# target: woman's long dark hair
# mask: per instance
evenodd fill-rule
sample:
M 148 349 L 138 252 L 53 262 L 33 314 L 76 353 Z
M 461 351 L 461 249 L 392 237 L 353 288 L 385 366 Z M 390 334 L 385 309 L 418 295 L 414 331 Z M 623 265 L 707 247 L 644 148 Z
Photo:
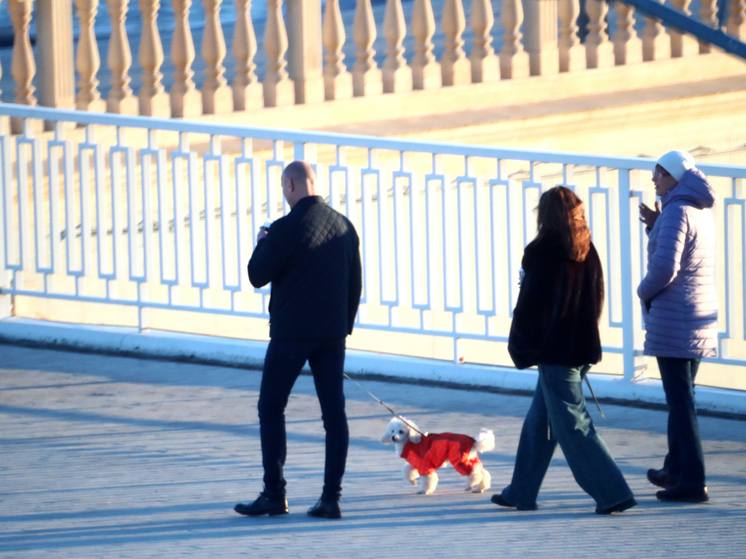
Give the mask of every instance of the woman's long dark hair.
M 585 218 L 583 203 L 572 190 L 562 186 L 557 186 L 545 192 L 540 199 L 538 209 L 538 233 L 537 238 L 541 238 L 549 233 L 559 235 L 570 259 L 579 262 L 584 261 L 590 248 L 591 234 Z

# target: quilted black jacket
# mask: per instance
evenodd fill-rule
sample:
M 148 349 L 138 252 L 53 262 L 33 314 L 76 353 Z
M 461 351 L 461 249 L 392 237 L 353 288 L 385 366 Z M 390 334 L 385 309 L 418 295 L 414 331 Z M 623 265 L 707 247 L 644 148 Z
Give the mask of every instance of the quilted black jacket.
M 351 222 L 344 216 L 331 208 L 319 196 L 309 196 L 298 201 L 290 213 L 274 222 L 265 238 L 259 241 L 248 265 L 249 280 L 257 288 L 271 282 L 270 317 L 270 337 L 278 339 L 311 339 L 344 337 L 352 332 L 362 290 L 361 266 L 358 236 Z
M 533 240 L 525 249 L 522 264 L 525 272 L 511 326 L 508 349 L 517 368 L 522 369 L 539 364 L 558 365 L 574 367 L 598 363 L 601 359 L 602 351 L 598 324 L 602 311 L 604 299 L 603 272 L 599 257 L 592 243 L 584 262 L 571 261 L 558 236 L 548 235 L 540 239 Z

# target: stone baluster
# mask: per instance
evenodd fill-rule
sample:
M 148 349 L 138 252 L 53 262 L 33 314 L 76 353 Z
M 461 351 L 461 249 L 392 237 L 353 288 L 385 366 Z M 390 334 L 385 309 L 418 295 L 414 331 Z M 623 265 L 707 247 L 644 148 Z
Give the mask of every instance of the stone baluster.
M 588 14 L 589 20 L 587 28 L 588 32 L 586 39 L 586 58 L 587 68 L 601 68 L 614 66 L 615 60 L 613 45 L 608 39 L 606 17 L 608 10 L 608 6 L 605 0 L 586 0 L 586 10 Z
M 222 0 L 204 0 L 205 20 L 205 26 L 202 44 L 202 56 L 206 63 L 205 74 L 202 91 L 203 114 L 229 113 L 233 111 L 232 92 L 224 76 L 225 68 L 222 63 L 226 54 L 226 45 L 221 23 L 219 17 Z
M 682 57 L 695 55 L 699 54 L 699 44 L 697 40 L 689 34 L 680 32 L 672 27 L 670 31 L 671 41 L 671 57 Z M 692 0 L 671 0 L 673 6 L 684 15 L 688 17 L 692 14 L 688 7 Z
M 646 24 L 642 34 L 643 52 L 643 61 L 653 61 L 671 58 L 671 41 L 658 19 L 647 17 L 644 18 Z M 658 2 L 663 3 L 663 0 L 653 0 Z
M 64 109 L 71 109 L 75 107 L 75 79 L 73 27 L 73 11 L 72 0 L 55 0 L 35 3 L 34 19 L 36 24 L 36 52 L 40 54 L 38 61 L 37 87 L 38 103 L 43 106 Z M 53 130 L 53 122 L 46 122 L 48 129 Z
M 726 25 L 726 33 L 742 40 L 746 37 L 746 27 L 745 6 L 744 0 L 731 0 L 729 14 Z
M 267 15 L 264 39 L 264 48 L 267 55 L 267 71 L 263 85 L 265 106 L 270 107 L 288 106 L 295 104 L 295 89 L 286 69 L 287 64 L 285 56 L 288 46 L 287 34 L 282 13 L 282 0 L 267 0 Z
M 16 85 L 14 91 L 16 96 L 13 103 L 34 106 L 38 103 L 34 95 L 35 87 L 31 84 L 36 72 L 36 67 L 29 35 L 29 27 L 32 10 L 32 0 L 9 0 L 9 10 L 13 24 L 14 39 L 11 63 L 11 73 Z M 17 118 L 11 118 L 11 131 L 18 134 L 23 132 L 23 119 Z
M 256 66 L 253 60 L 257 52 L 257 42 L 251 15 L 251 0 L 235 0 L 236 20 L 232 49 L 236 59 L 236 76 L 232 86 L 233 94 L 234 110 L 240 111 L 261 109 L 264 105 L 262 86 L 255 72 Z
M 471 83 L 482 83 L 500 80 L 499 61 L 492 45 L 493 38 L 491 33 L 494 23 L 494 15 L 491 0 L 473 0 L 471 10 L 471 25 L 474 32 L 473 47 L 470 55 L 471 71 Z
M 80 28 L 76 61 L 76 67 L 80 76 L 78 87 L 79 91 L 76 98 L 76 109 L 85 111 L 102 112 L 106 111 L 106 105 L 98 88 L 99 81 L 96 76 L 100 67 L 100 54 L 94 30 L 94 26 L 100 0 L 76 0 L 76 5 Z
M 457 86 L 471 83 L 471 65 L 464 52 L 462 34 L 465 29 L 465 18 L 462 0 L 445 0 L 443 8 L 442 25 L 445 36 L 445 49 L 441 60 L 442 82 L 443 86 Z
M 160 8 L 160 0 L 140 0 L 139 4 L 142 18 L 142 31 L 139 56 L 143 74 L 142 78 L 143 82 L 139 95 L 139 114 L 149 116 L 168 117 L 170 113 L 170 105 L 168 96 L 162 83 L 162 74 L 160 70 L 164 60 L 164 54 L 160 35 L 157 25 L 158 12 Z
M 189 16 L 192 0 L 172 0 L 175 20 L 175 25 L 171 48 L 171 58 L 175 67 L 174 76 L 174 83 L 170 92 L 171 110 L 172 117 L 185 118 L 202 115 L 202 103 L 201 94 L 196 88 L 193 78 L 194 72 L 191 67 L 195 57 L 195 50 L 189 20 Z
M 402 43 L 406 33 L 406 23 L 404 17 L 401 0 L 387 0 L 384 19 L 384 34 L 387 44 L 387 56 L 382 67 L 383 89 L 384 93 L 394 93 L 412 90 L 412 73 L 403 56 L 404 50 Z
M 642 41 L 637 35 L 635 28 L 634 7 L 623 2 L 615 2 L 615 6 L 617 11 L 617 28 L 613 38 L 615 61 L 615 65 L 625 65 L 638 63 L 642 62 Z
M 356 54 L 357 59 L 353 67 L 353 96 L 367 96 L 381 94 L 383 90 L 382 75 L 374 60 L 375 51 L 372 47 L 377 34 L 370 0 L 357 0 L 353 26 L 353 38 L 357 47 Z
M 578 36 L 578 26 L 575 24 L 579 14 L 580 8 L 579 0 L 559 0 L 560 36 L 558 43 L 559 53 L 559 68 L 560 72 L 573 72 L 586 69 L 586 57 L 585 46 L 580 43 Z
M 323 102 L 325 97 L 323 67 L 323 38 L 321 12 L 321 0 L 294 0 L 287 3 L 287 35 L 288 39 L 287 58 L 288 62 L 287 69 L 289 76 L 294 85 L 296 104 L 310 104 Z
M 700 5 L 701 5 L 699 13 L 700 13 L 701 23 L 716 30 L 720 26 L 717 17 L 717 7 L 716 0 L 701 0 Z M 699 53 L 704 54 L 712 52 L 712 44 L 705 42 L 700 42 Z
M 327 0 L 324 20 L 323 33 L 324 45 L 326 49 L 326 64 L 324 68 L 324 77 L 325 99 L 330 100 L 346 99 L 352 97 L 352 78 L 343 61 L 344 57 L 342 50 L 346 37 L 345 31 L 338 0 Z
M 523 11 L 522 0 L 502 0 L 501 20 L 504 30 L 503 44 L 500 53 L 500 63 L 501 79 L 509 79 L 525 77 L 529 76 L 530 70 L 529 54 L 524 50 L 521 40 L 522 35 L 520 29 L 523 22 Z
M 131 80 L 129 72 L 132 62 L 131 50 L 125 26 L 126 16 L 129 0 L 107 0 L 111 25 L 111 32 L 107 60 L 108 65 L 111 72 L 111 87 L 107 101 L 107 111 L 113 113 L 134 115 L 138 113 L 138 100 L 134 95 L 129 84 Z
M 525 48 L 529 55 L 531 75 L 551 75 L 559 72 L 559 57 L 557 24 L 558 20 L 557 5 L 557 0 L 525 0 L 526 19 L 524 23 Z
M 438 88 L 442 85 L 440 64 L 436 61 L 433 51 L 432 37 L 435 31 L 435 23 L 431 0 L 415 0 L 412 15 L 412 33 L 415 39 L 415 53 L 412 60 L 413 88 L 420 90 Z

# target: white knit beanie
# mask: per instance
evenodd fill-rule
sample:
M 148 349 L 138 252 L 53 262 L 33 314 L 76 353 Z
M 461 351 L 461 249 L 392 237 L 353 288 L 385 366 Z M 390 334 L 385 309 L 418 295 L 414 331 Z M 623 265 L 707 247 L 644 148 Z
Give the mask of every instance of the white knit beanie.
M 689 153 L 684 151 L 675 150 L 667 153 L 660 157 L 657 164 L 664 168 L 677 182 L 680 181 L 686 171 L 695 168 L 695 163 L 693 158 Z

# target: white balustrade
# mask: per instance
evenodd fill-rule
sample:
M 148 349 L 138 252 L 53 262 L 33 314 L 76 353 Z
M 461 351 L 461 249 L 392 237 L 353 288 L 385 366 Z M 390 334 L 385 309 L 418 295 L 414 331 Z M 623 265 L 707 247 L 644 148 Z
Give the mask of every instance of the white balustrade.
M 621 358 L 604 360 L 606 370 L 623 382 L 632 381 L 645 363 L 640 354 L 641 324 L 634 290 L 644 270 L 646 237 L 636 211 L 641 201 L 651 205 L 652 187 L 644 189 L 656 160 L 401 140 L 337 134 L 288 131 L 223 124 L 67 111 L 0 103 L 0 115 L 22 121 L 22 136 L 0 135 L 0 280 L 4 296 L 107 306 L 114 314 L 132 308 L 138 328 L 181 328 L 185 311 L 207 317 L 241 318 L 266 328 L 268 289 L 253 290 L 244 277 L 254 232 L 264 219 L 288 212 L 276 183 L 292 143 L 295 157 L 305 158 L 317 166 L 319 192 L 353 221 L 360 235 L 365 291 L 356 330 L 372 347 L 385 331 L 387 345 L 376 350 L 391 351 L 392 340 L 407 353 L 427 339 L 438 359 L 479 363 L 485 354 L 494 365 L 511 366 L 504 350 L 516 297 L 521 250 L 534 237 L 536 200 L 543 190 L 559 183 L 572 187 L 586 202 L 589 221 L 605 272 L 606 309 L 601 324 L 604 354 Z M 710 179 L 722 203 L 716 207 L 719 236 L 721 278 L 721 329 L 719 356 L 702 362 L 712 376 L 722 368 L 746 367 L 746 358 L 729 350 L 728 342 L 743 344 L 743 332 L 732 327 L 745 319 L 741 298 L 746 294 L 737 249 L 743 241 L 740 211 L 746 201 L 741 183 L 746 179 L 746 167 L 698 162 L 698 166 Z M 55 134 L 39 135 L 23 123 L 29 119 L 53 122 Z M 85 140 L 64 138 L 69 126 L 85 124 Z M 209 145 L 189 146 L 189 136 L 209 138 Z M 96 129 L 116 130 L 114 137 L 95 138 Z M 157 139 L 178 137 L 178 144 L 166 149 Z M 51 242 L 65 232 L 65 243 Z M 0 313 L 7 312 L 7 304 L 0 300 Z M 734 377 L 730 370 L 717 381 Z M 490 352 L 477 354 L 481 344 Z
M 375 51 L 372 46 L 377 36 L 376 28 L 371 5 L 371 0 L 357 0 L 353 24 L 353 38 L 356 45 L 356 61 L 353 67 L 353 93 L 355 97 L 381 94 L 383 90 L 382 74 L 374 59 Z
M 401 0 L 387 0 L 384 21 L 384 35 L 387 45 L 386 51 L 387 55 L 382 68 L 383 93 L 398 93 L 404 91 L 410 91 L 412 87 L 412 72 L 403 56 L 404 50 L 402 45 L 406 32 L 406 25 Z
M 509 79 L 527 77 L 530 73 L 530 62 L 528 53 L 524 49 L 521 39 L 522 35 L 520 31 L 524 18 L 523 5 L 522 0 L 502 0 L 501 20 L 504 30 L 503 45 L 500 52 L 501 79 Z
M 444 52 L 441 61 L 442 82 L 443 86 L 465 85 L 471 83 L 471 65 L 464 52 L 462 34 L 465 29 L 465 18 L 462 0 L 445 0 L 443 7 L 442 25 L 445 36 Z
M 494 23 L 494 16 L 491 0 L 473 0 L 471 8 L 471 25 L 474 32 L 472 50 L 470 54 L 471 70 L 471 83 L 479 83 L 496 81 L 500 79 L 499 60 L 492 45 L 493 38 L 491 33 Z
M 143 83 L 139 95 L 139 113 L 143 115 L 165 117 L 170 116 L 170 101 L 162 81 L 163 76 L 160 69 L 164 61 L 164 54 L 159 30 L 157 24 L 158 14 L 160 7 L 160 0 L 139 0 L 142 22 L 142 29 L 139 56 L 143 74 L 142 79 Z
M 413 88 L 418 90 L 439 88 L 442 84 L 440 64 L 436 60 L 433 50 L 432 38 L 435 31 L 435 23 L 431 0 L 414 0 L 412 15 L 412 33 L 415 39 L 414 54 L 411 65 L 413 78 Z
M 204 0 L 205 18 L 205 26 L 202 44 L 202 56 L 206 63 L 205 74 L 202 90 L 203 114 L 230 113 L 233 109 L 233 94 L 224 76 L 225 68 L 222 63 L 226 54 L 226 44 L 219 16 L 222 0 Z
M 263 88 L 255 72 L 256 66 L 254 61 L 257 51 L 257 42 L 251 15 L 251 0 L 236 0 L 235 4 L 236 10 L 236 23 L 234 32 L 232 49 L 236 60 L 236 76 L 232 85 L 234 110 L 239 111 L 248 111 L 261 109 L 264 105 L 263 94 Z
M 551 75 L 559 72 L 559 60 L 558 35 L 556 23 L 558 19 L 558 0 L 526 0 L 524 6 L 526 17 L 523 25 L 525 50 L 529 53 L 530 67 L 531 76 L 544 75 Z

